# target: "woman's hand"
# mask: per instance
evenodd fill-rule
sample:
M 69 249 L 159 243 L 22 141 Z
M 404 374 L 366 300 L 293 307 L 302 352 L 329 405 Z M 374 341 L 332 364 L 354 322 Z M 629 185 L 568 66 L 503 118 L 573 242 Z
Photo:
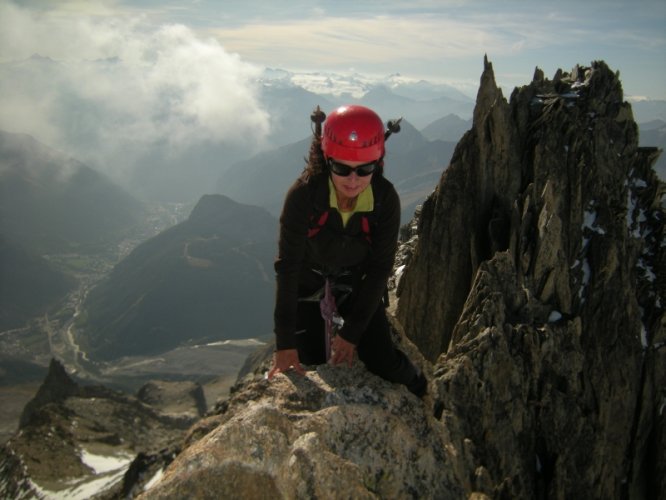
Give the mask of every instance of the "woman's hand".
M 299 374 L 304 375 L 305 371 L 302 367 L 300 363 L 297 349 L 286 349 L 275 351 L 274 355 L 273 366 L 266 376 L 269 380 L 276 374 L 281 372 L 283 373 L 292 368 Z
M 353 344 L 347 341 L 339 335 L 336 335 L 333 339 L 331 343 L 332 354 L 331 359 L 332 364 L 335 365 L 341 364 L 346 362 L 350 368 L 353 362 L 356 346 Z

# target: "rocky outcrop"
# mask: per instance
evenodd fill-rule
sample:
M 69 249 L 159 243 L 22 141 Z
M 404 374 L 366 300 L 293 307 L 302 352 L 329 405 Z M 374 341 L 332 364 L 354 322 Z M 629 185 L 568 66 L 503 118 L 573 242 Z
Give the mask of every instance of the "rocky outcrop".
M 68 397 L 77 395 L 81 390 L 80 386 L 71 379 L 66 372 L 64 366 L 56 360 L 52 359 L 49 365 L 49 369 L 46 377 L 32 400 L 28 402 L 24 408 L 19 421 L 19 427 L 25 427 L 31 421 L 41 408 L 51 403 L 58 403 L 67 399 Z
M 137 393 L 137 399 L 142 402 L 165 413 L 173 415 L 185 415 L 195 419 L 203 416 L 207 410 L 207 404 L 203 389 L 200 383 L 189 381 L 168 381 L 152 380 L 142 386 Z
M 619 78 L 601 61 L 546 79 L 538 69 L 531 84 L 515 90 L 508 102 L 496 85 L 491 64 L 486 60 L 471 130 L 461 139 L 448 169 L 412 227 L 406 228 L 393 283 L 398 294 L 396 331 L 403 332 L 402 343 L 431 379 L 430 393 L 422 402 L 402 388 L 372 377 L 358 362 L 352 370 L 323 366 L 303 377 L 279 375 L 270 383 L 260 378 L 261 367 L 236 387 L 232 398 L 192 429 L 180 454 L 144 498 L 236 496 L 258 498 L 653 498 L 664 496 L 664 410 L 666 403 L 664 303 L 664 188 L 650 169 L 658 151 L 638 147 L 638 134 L 629 105 L 624 102 Z
M 219 413 L 202 422 L 193 430 L 191 443 L 168 468 L 160 482 L 141 497 L 146 499 L 177 498 L 462 498 L 465 488 L 463 460 L 452 445 L 448 430 L 432 417 L 428 406 L 405 389 L 371 375 L 359 362 L 351 370 L 322 365 L 304 377 L 292 374 L 279 376 L 271 382 L 261 379 L 251 381 L 236 392 Z
M 171 461 L 178 450 L 186 431 L 200 416 L 196 389 L 190 384 L 157 382 L 143 391 L 144 399 L 153 399 L 157 406 L 153 407 L 137 399 L 101 386 L 82 386 L 73 380 L 58 361 L 52 359 L 48 374 L 33 400 L 27 404 L 22 415 L 19 430 L 6 444 L 0 453 L 0 498 L 64 497 L 72 496 L 93 484 L 93 492 L 101 494 L 106 491 L 106 498 L 125 498 L 127 492 L 149 480 L 152 475 Z M 173 413 L 165 413 L 166 406 L 177 411 Z M 123 482 L 123 475 L 126 470 L 130 471 Z
M 492 67 L 486 60 L 472 128 L 462 139 L 437 189 L 422 207 L 414 252 L 399 285 L 398 316 L 409 336 L 435 364 L 435 403 L 437 414 L 457 416 L 463 434 L 475 444 L 475 460 L 484 469 L 485 493 L 499 498 L 646 498 L 664 495 L 664 405 L 666 401 L 664 303 L 664 188 L 650 168 L 658 153 L 654 148 L 638 148 L 638 131 L 617 76 L 601 61 L 557 75 L 549 82 L 538 69 L 531 84 L 514 91 L 508 103 L 494 82 Z

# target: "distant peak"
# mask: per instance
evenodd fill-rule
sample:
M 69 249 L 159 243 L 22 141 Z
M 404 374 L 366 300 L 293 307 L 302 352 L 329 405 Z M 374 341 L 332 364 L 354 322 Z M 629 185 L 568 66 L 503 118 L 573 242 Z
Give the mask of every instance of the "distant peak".
M 219 212 L 239 207 L 241 205 L 225 195 L 217 194 L 207 194 L 202 196 L 192 211 L 189 217 L 190 220 L 205 219 Z
M 62 401 L 71 396 L 79 392 L 79 385 L 71 379 L 67 373 L 62 363 L 52 357 L 49 367 L 49 372 L 34 398 L 26 405 L 20 418 L 20 428 L 27 424 L 40 408 L 50 403 Z

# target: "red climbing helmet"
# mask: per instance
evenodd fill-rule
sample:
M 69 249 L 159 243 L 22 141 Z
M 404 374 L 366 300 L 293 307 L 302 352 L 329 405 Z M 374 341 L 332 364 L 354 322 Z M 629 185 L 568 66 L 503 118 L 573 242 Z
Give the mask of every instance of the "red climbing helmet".
M 346 161 L 372 162 L 383 157 L 385 152 L 384 144 L 385 140 L 384 126 L 379 116 L 369 108 L 358 105 L 351 105 L 338 107 L 325 119 L 321 145 L 325 157 Z

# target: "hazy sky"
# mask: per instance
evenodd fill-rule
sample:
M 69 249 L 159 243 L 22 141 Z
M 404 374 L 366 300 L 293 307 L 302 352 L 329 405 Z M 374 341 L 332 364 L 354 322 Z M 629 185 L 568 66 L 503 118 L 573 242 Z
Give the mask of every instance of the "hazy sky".
M 393 74 L 451 84 L 474 98 L 483 68 L 483 56 L 487 53 L 507 98 L 514 86 L 529 84 L 538 65 L 550 79 L 558 68 L 568 71 L 575 65 L 601 59 L 620 73 L 626 97 L 641 96 L 666 100 L 666 0 L 455 1 L 451 0 L 315 1 L 109 0 L 0 0 L 0 130 L 26 133 L 120 179 L 156 151 L 170 161 L 183 163 L 206 144 L 232 144 L 262 150 L 270 131 L 270 112 L 260 103 L 256 78 L 265 67 L 307 72 L 327 71 L 383 77 Z M 35 54 L 47 59 L 29 59 Z
M 242 62 L 291 70 L 322 71 L 350 71 L 381 76 L 398 72 L 407 77 L 422 78 L 454 84 L 474 96 L 478 84 L 484 53 L 493 63 L 498 83 L 507 88 L 528 83 L 538 65 L 550 78 L 558 67 L 568 71 L 575 63 L 588 64 L 591 60 L 604 59 L 612 69 L 619 70 L 626 95 L 666 99 L 666 0 L 491 1 L 454 0 L 310 1 L 123 0 L 105 1 L 74 0 L 68 1 L 28 0 L 15 3 L 33 15 L 31 28 L 44 30 L 38 37 L 21 27 L 2 26 L 1 60 L 25 57 L 35 52 L 55 58 L 98 55 L 106 49 L 111 57 L 114 40 L 96 40 L 92 43 L 62 37 L 87 25 L 93 38 L 95 25 L 122 30 L 132 25 L 143 31 L 175 24 L 185 25 L 204 43 L 213 37 L 228 54 L 237 54 Z

